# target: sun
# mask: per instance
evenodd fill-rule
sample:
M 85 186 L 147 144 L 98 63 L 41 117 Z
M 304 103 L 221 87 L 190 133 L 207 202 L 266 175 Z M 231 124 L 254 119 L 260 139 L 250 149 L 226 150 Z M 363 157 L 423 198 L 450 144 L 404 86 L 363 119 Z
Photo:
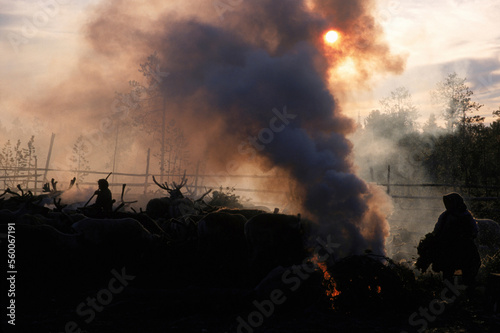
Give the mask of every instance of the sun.
M 332 44 L 336 42 L 338 40 L 339 36 L 338 32 L 334 31 L 335 30 L 330 30 L 325 34 L 324 38 L 327 43 Z

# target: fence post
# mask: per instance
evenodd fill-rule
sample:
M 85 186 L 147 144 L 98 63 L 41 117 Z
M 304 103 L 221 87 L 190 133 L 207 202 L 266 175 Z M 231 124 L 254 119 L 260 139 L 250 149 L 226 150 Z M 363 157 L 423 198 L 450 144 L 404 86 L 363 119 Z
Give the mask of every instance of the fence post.
M 196 168 L 195 180 L 194 193 L 194 197 L 198 196 L 198 184 L 199 170 L 199 166 L 200 162 L 198 160 Z
M 29 191 L 30 187 L 29 189 L 29 184 L 31 179 L 30 175 L 31 169 L 31 163 L 29 160 L 27 166 L 27 170 L 26 187 L 26 191 Z
M 160 179 L 160 183 L 163 183 L 164 176 L 165 170 L 164 171 L 165 161 L 165 148 L 166 128 L 166 98 L 164 94 L 163 101 L 162 122 L 162 137 L 161 150 Z M 169 174 L 170 172 L 170 166 L 169 168 Z M 168 176 L 167 178 L 167 183 L 168 181 Z M 170 160 L 169 158 L 169 162 L 170 164 Z
M 55 136 L 55 135 L 53 132 L 52 134 L 49 149 L 47 158 L 46 163 L 45 170 L 43 178 L 43 181 L 46 181 L 47 179 L 47 174 L 50 162 L 52 152 Z
M 37 195 L 37 188 L 38 176 L 37 172 L 38 174 L 37 161 L 37 156 L 34 156 L 35 162 L 35 171 L 34 178 L 35 178 L 33 191 L 34 195 Z
M 387 194 L 390 194 L 390 174 L 391 172 L 390 165 L 388 165 L 387 174 Z
M 147 192 L 148 182 L 149 173 L 150 157 L 150 148 L 148 148 L 147 155 L 145 178 L 144 189 L 144 194 L 148 193 Z

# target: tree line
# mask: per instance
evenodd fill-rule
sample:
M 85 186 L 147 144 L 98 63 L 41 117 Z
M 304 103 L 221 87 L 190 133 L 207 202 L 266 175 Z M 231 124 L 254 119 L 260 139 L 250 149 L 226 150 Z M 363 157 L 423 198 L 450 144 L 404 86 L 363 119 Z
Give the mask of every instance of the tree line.
M 389 96 L 380 100 L 380 109 L 373 110 L 359 127 L 353 138 L 356 155 L 356 161 L 364 178 L 370 181 L 381 183 L 387 182 L 388 164 L 391 168 L 391 182 L 406 184 L 428 183 L 437 184 L 451 184 L 468 189 L 467 195 L 474 197 L 500 197 L 500 107 L 493 112 L 493 121 L 486 125 L 484 117 L 476 114 L 484 106 L 472 100 L 473 92 L 467 84 L 465 78 L 461 78 L 455 73 L 451 73 L 438 83 L 430 95 L 436 105 L 436 113 L 430 115 L 427 121 L 421 125 L 417 122 L 418 108 L 413 102 L 410 91 L 405 87 L 400 87 L 391 92 Z M 470 204 L 480 211 L 486 207 L 500 216 L 499 201 L 486 203 L 476 202 Z M 439 118 L 444 125 L 438 126 Z
M 500 109 L 493 111 L 494 121 L 485 125 L 485 118 L 476 114 L 484 106 L 472 100 L 473 92 L 466 83 L 466 78 L 461 78 L 455 73 L 451 73 L 442 81 L 437 84 L 431 95 L 437 106 L 438 116 L 433 113 L 423 125 L 417 124 L 418 108 L 413 102 L 409 90 L 405 87 L 400 87 L 391 92 L 389 96 L 380 100 L 381 109 L 372 110 L 352 140 L 367 150 L 357 149 L 359 157 L 358 163 L 369 180 L 383 182 L 386 178 L 385 171 L 388 165 L 393 166 L 395 181 L 410 183 L 425 182 L 467 185 L 500 186 Z M 437 126 L 438 117 L 444 121 L 445 127 Z

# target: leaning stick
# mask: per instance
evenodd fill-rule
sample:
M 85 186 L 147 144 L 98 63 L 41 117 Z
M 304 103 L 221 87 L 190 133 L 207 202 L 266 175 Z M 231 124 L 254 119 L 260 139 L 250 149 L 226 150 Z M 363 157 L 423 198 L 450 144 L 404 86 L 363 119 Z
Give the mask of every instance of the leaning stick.
M 83 207 L 86 208 L 84 207 L 88 207 L 87 206 L 94 197 L 96 194 L 95 192 L 86 203 Z

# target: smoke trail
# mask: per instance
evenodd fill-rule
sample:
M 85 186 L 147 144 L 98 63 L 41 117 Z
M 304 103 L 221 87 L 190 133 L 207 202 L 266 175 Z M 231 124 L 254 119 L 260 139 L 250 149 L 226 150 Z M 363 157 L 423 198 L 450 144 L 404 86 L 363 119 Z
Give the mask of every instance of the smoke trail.
M 354 130 L 354 122 L 344 115 L 330 88 L 335 87 L 335 93 L 342 94 L 355 84 L 365 83 L 374 72 L 400 72 L 403 68 L 403 60 L 391 54 L 384 42 L 382 32 L 372 16 L 373 1 L 362 0 L 290 1 L 261 0 L 249 1 L 233 1 L 225 7 L 214 8 L 215 1 L 204 4 L 193 0 L 183 7 L 184 1 L 161 7 L 159 1 L 151 1 L 147 6 L 117 0 L 106 2 L 96 7 L 91 21 L 86 30 L 88 40 L 97 54 L 109 60 L 115 59 L 124 67 L 156 50 L 161 60 L 162 68 L 170 73 L 168 80 L 162 81 L 162 93 L 168 104 L 168 110 L 186 130 L 192 146 L 200 154 L 210 157 L 213 167 L 226 168 L 235 160 L 238 166 L 257 162 L 263 168 L 275 167 L 288 173 L 295 181 L 304 211 L 334 235 L 341 235 L 353 253 L 369 248 L 378 253 L 383 253 L 388 228 L 384 215 L 387 204 L 381 195 L 356 176 L 351 160 L 352 145 L 345 136 Z M 335 76 L 334 69 L 349 58 L 359 74 L 351 83 Z M 338 47 L 329 49 L 323 42 L 323 33 L 332 28 L 340 32 L 342 38 Z M 181 8 L 182 12 L 174 12 L 171 8 Z

